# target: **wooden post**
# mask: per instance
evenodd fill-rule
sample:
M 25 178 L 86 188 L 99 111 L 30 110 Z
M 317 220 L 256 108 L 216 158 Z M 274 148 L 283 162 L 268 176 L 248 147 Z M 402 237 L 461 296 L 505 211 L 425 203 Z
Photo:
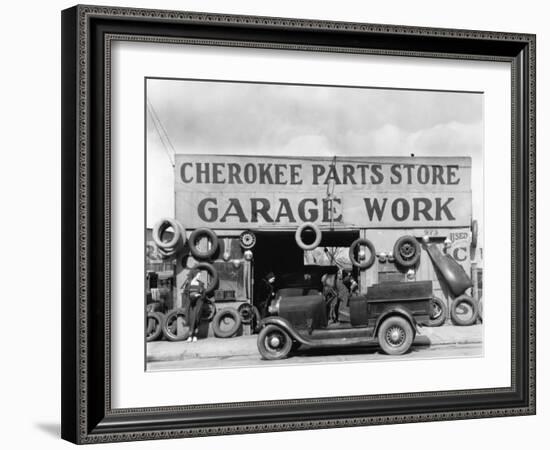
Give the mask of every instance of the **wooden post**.
M 478 284 L 478 278 L 477 263 L 473 262 L 471 264 L 471 276 L 473 284 L 472 291 L 472 295 L 473 299 L 477 302 L 479 301 Z

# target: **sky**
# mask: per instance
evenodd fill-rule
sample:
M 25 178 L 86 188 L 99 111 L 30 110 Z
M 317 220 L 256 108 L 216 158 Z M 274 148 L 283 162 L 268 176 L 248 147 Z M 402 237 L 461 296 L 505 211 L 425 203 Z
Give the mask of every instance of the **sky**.
M 483 190 L 483 94 L 479 93 L 291 85 L 179 80 L 149 79 L 147 83 L 147 225 L 151 226 L 162 216 L 173 216 L 173 153 L 208 154 L 240 154 L 320 156 L 411 156 L 468 156 L 472 157 L 472 185 L 473 217 L 479 221 L 482 232 Z M 162 141 L 159 136 L 165 132 L 169 139 Z

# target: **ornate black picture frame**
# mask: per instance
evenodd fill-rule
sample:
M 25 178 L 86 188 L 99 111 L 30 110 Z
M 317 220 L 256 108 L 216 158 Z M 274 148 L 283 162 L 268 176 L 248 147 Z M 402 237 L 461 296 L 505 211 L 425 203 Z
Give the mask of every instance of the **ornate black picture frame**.
M 275 18 L 87 6 L 76 6 L 62 12 L 62 438 L 77 443 L 89 443 L 323 428 L 535 414 L 535 35 L 524 34 Z M 110 182 L 110 45 L 117 40 L 169 43 L 186 42 L 201 45 L 236 46 L 275 49 L 370 54 L 509 62 L 512 68 L 512 174 L 512 261 L 511 386 L 503 388 L 339 397 L 129 409 L 112 409 L 111 403 L 110 314 Z

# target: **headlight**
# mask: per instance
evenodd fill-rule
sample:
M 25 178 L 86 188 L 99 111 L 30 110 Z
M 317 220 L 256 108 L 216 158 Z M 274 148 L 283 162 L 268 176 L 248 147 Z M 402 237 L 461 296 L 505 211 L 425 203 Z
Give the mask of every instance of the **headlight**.
M 275 302 L 271 304 L 268 308 L 268 312 L 271 314 L 278 314 L 280 305 L 281 297 L 278 297 L 275 301 Z

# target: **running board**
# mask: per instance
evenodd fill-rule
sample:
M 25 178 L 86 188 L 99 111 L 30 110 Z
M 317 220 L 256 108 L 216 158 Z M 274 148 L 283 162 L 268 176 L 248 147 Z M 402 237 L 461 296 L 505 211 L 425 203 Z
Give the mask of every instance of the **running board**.
M 309 347 L 342 347 L 370 345 L 377 344 L 379 340 L 375 337 L 349 338 L 335 338 L 313 339 L 300 335 L 301 339 L 299 341 L 301 345 Z

